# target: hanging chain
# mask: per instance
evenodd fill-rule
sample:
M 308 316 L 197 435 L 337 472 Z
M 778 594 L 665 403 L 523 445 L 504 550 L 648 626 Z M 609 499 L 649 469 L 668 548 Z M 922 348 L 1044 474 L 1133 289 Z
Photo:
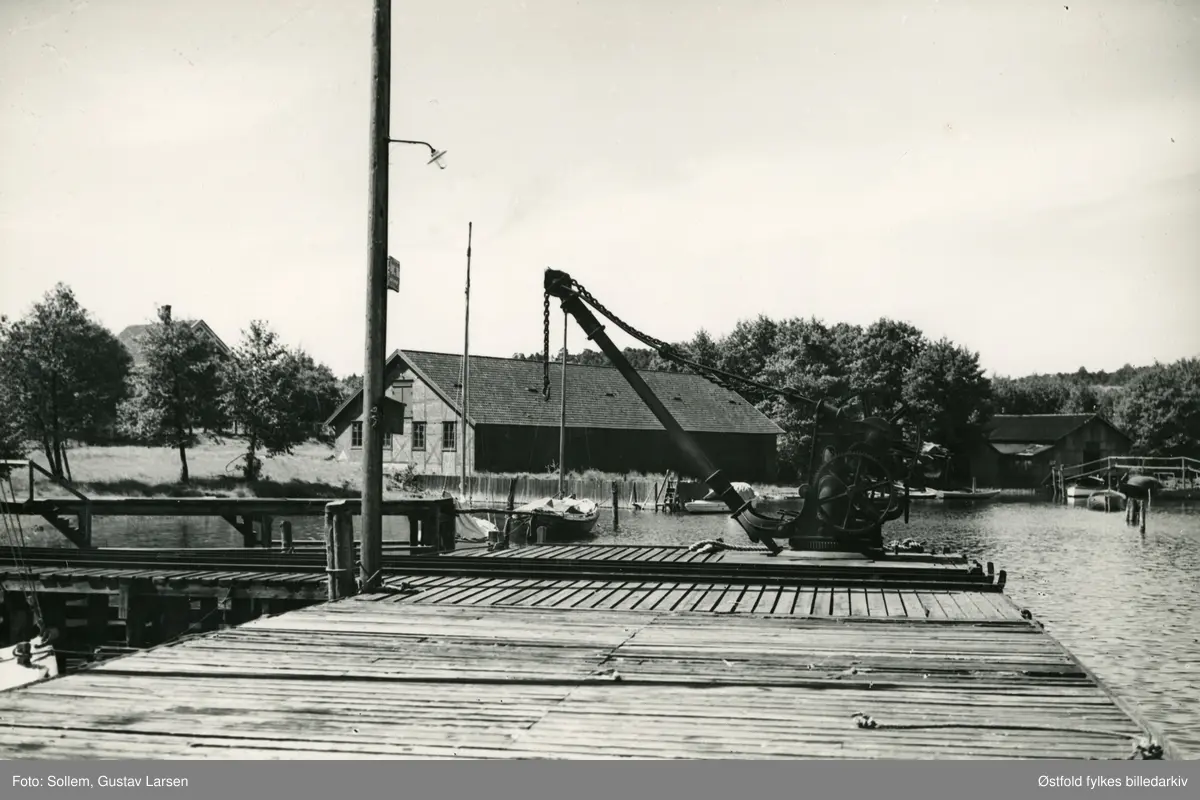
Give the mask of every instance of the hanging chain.
M 820 407 L 820 402 L 802 395 L 792 390 L 768 385 L 690 359 L 676 346 L 645 334 L 619 318 L 601 303 L 584 287 L 577 280 L 571 279 L 571 284 L 581 298 L 632 337 L 653 349 L 665 360 L 674 364 L 687 367 L 702 377 L 723 388 L 738 393 L 750 388 L 769 395 L 779 396 L 794 401 Z M 549 345 L 548 298 L 547 294 L 546 317 L 546 377 L 545 391 L 549 398 Z
M 544 400 L 549 402 L 551 394 L 550 365 L 550 297 L 549 293 L 544 293 L 544 306 L 543 310 L 544 334 L 543 373 L 543 392 Z

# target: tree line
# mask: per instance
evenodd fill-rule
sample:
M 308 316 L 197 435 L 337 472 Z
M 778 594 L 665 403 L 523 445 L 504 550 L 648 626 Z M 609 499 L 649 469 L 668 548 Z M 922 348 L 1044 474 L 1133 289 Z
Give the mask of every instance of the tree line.
M 904 409 L 907 421 L 921 420 L 924 440 L 938 443 L 954 454 L 953 466 L 961 471 L 992 417 L 997 414 L 1098 413 L 1131 436 L 1135 454 L 1200 456 L 1200 359 L 1138 367 L 1127 365 L 1114 372 L 1090 372 L 1082 367 L 1076 373 L 988 378 L 980 366 L 978 354 L 945 338 L 932 340 L 913 325 L 883 317 L 871 325 L 829 324 L 814 318 L 773 319 L 761 315 L 754 319 L 739 321 L 728 335 L 716 339 L 702 329 L 689 340 L 672 344 L 687 360 L 816 399 L 827 399 L 840 405 L 858 396 L 865 411 L 892 419 Z M 784 430 L 779 453 L 782 478 L 801 478 L 811 455 L 813 406 L 749 388 L 737 388 L 738 392 Z M 636 369 L 692 371 L 649 348 L 624 348 L 623 353 Z M 596 350 L 567 354 L 568 363 L 607 365 L 607 358 Z M 541 361 L 543 353 L 517 354 L 513 358 Z
M 43 452 L 53 475 L 70 479 L 69 444 L 121 441 L 168 447 L 179 451 L 181 483 L 190 481 L 186 452 L 206 438 L 218 441 L 235 430 L 247 443 L 240 468 L 247 481 L 260 478 L 263 458 L 291 452 L 295 446 L 309 440 L 329 441 L 324 422 L 342 400 L 339 382 L 328 367 L 316 362 L 300 348 L 287 348 L 264 321 L 252 321 L 238 344 L 227 354 L 192 324 L 173 318 L 170 307 L 162 306 L 138 343 L 144 361 L 136 366 L 126 347 L 82 307 L 70 288 L 60 283 L 18 321 L 0 317 L 0 457 L 21 457 L 34 446 Z

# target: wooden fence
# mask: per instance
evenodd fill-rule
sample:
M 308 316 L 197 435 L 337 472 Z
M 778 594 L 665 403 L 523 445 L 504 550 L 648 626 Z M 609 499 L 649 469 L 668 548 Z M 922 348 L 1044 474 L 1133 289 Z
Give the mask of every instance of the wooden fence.
M 611 507 L 613 498 L 613 484 L 617 484 L 618 508 L 631 509 L 637 507 L 653 509 L 657 497 L 661 503 L 667 476 L 618 479 L 604 478 L 567 478 L 565 491 L 579 499 L 589 499 L 604 507 Z M 469 475 L 466 494 L 472 504 L 502 507 L 507 499 L 511 483 L 515 479 L 515 501 L 517 505 L 558 494 L 558 479 L 553 477 L 497 475 Z M 439 492 L 444 491 L 456 496 L 461 496 L 461 477 L 449 475 L 427 475 L 417 477 L 419 487 L 424 491 Z M 707 493 L 707 487 L 701 481 L 683 480 L 677 483 L 678 494 L 685 501 L 701 497 Z M 795 487 L 753 486 L 758 493 L 795 493 Z

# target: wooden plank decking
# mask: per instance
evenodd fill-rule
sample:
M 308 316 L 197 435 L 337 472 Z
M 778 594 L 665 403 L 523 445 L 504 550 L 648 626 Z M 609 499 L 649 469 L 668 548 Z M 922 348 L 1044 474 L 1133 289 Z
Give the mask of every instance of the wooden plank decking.
M 804 587 L 738 587 L 738 601 L 706 600 L 720 587 L 670 584 L 617 586 L 606 581 L 538 582 L 418 575 L 390 581 L 426 591 L 370 595 L 303 609 L 106 662 L 55 680 L 0 695 L 0 758 L 752 758 L 797 757 L 982 758 L 1001 757 L 1126 758 L 1143 731 L 1064 650 L 1037 626 L 994 607 L 955 595 L 956 617 L 909 614 L 911 596 L 898 593 L 904 616 L 892 616 L 890 597 L 829 591 L 830 618 L 821 616 L 826 600 L 814 590 L 812 605 L 792 601 L 785 614 L 767 615 Z M 860 711 L 874 718 L 877 728 L 859 728 L 851 717 Z

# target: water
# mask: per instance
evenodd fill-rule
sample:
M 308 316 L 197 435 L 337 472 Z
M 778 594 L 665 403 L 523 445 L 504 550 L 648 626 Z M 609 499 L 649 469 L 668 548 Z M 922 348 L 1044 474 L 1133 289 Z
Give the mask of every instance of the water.
M 898 522 L 885 529 L 885 539 L 913 537 L 935 547 L 964 553 L 1008 571 L 1007 594 L 1038 619 L 1116 693 L 1162 727 L 1185 756 L 1200 757 L 1200 508 L 1161 504 L 1152 508 L 1145 535 L 1125 525 L 1123 513 L 1103 513 L 1033 501 L 1009 501 L 959 507 L 933 502 L 914 503 L 910 526 Z M 95 519 L 94 537 L 98 546 L 185 547 L 240 546 L 240 535 L 220 519 Z M 602 517 L 593 540 L 599 543 L 638 544 L 687 544 L 724 533 L 728 520 L 721 515 L 699 516 L 621 511 L 619 531 L 612 531 L 611 513 Z M 293 519 L 296 540 L 322 536 L 319 518 Z M 407 524 L 398 518 L 385 523 L 385 539 L 407 541 Z M 63 543 L 56 533 L 31 536 L 30 544 Z M 746 543 L 740 532 L 727 535 L 727 542 Z

